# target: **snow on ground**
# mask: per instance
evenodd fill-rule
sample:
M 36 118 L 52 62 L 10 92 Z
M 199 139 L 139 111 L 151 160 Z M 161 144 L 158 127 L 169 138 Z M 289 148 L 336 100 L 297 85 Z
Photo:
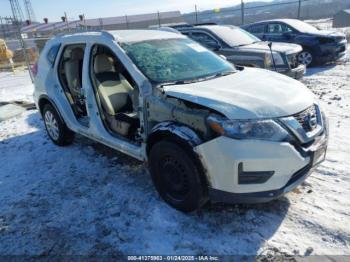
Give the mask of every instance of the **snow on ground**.
M 34 91 L 32 83 L 27 71 L 22 70 L 18 68 L 14 73 L 10 72 L 0 72 L 0 102 L 6 102 L 18 100 L 28 102 L 33 102 L 33 91 Z
M 350 62 L 348 58 L 344 64 L 325 66 L 309 70 L 303 82 L 319 96 L 330 119 L 330 143 L 326 161 L 296 190 L 278 200 L 266 204 L 233 206 L 229 205 L 209 205 L 197 213 L 183 214 L 167 206 L 156 193 L 144 165 L 119 153 L 79 136 L 71 146 L 61 148 L 52 144 L 47 136 L 37 111 L 31 110 L 11 119 L 0 123 L 0 255 L 23 254 L 44 256 L 58 254 L 110 255 L 129 254 L 234 254 L 246 255 L 267 254 L 295 254 L 304 255 L 325 254 L 329 255 L 350 254 L 350 131 Z M 1 89 L 0 100 L 29 99 L 30 88 L 28 77 L 1 73 L 0 78 Z

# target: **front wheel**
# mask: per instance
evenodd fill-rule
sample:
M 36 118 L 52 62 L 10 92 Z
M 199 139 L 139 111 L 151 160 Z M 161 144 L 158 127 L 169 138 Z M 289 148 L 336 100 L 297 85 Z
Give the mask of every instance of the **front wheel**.
M 313 62 L 313 57 L 312 53 L 306 50 L 302 51 L 298 56 L 298 62 L 301 64 L 305 65 L 306 67 L 310 66 Z
M 203 175 L 201 169 L 191 153 L 184 149 L 184 147 L 174 141 L 168 140 L 164 140 L 157 143 L 152 147 L 149 158 L 149 165 L 152 179 L 157 190 L 166 203 L 179 210 L 185 212 L 190 212 L 199 209 L 207 200 L 206 186 L 203 180 Z
M 53 142 L 57 145 L 62 146 L 66 145 L 71 144 L 74 138 L 74 133 L 70 130 L 67 127 L 63 121 L 62 121 L 54 107 L 49 104 L 46 104 L 43 110 L 43 117 L 45 125 L 48 135 Z

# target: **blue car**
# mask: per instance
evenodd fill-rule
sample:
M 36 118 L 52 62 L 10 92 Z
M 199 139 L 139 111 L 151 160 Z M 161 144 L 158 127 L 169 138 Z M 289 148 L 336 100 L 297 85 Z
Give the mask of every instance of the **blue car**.
M 242 28 L 253 34 L 261 39 L 265 41 L 295 43 L 300 45 L 303 47 L 303 51 L 299 54 L 298 59 L 299 62 L 307 66 L 335 61 L 344 57 L 346 53 L 347 43 L 345 35 L 341 33 L 321 30 L 305 22 L 295 19 L 274 19 L 250 24 L 242 26 Z

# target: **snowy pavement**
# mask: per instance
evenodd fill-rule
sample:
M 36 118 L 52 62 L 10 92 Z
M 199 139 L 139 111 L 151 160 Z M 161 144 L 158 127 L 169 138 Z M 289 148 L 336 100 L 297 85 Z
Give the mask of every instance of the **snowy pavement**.
M 254 255 L 258 254 L 341 255 L 350 255 L 350 121 L 350 59 L 344 64 L 311 69 L 303 80 L 321 99 L 330 119 L 330 143 L 326 161 L 296 190 L 278 200 L 269 203 L 247 206 L 209 205 L 199 212 L 192 214 L 183 214 L 167 206 L 157 195 L 144 165 L 126 156 L 79 136 L 71 146 L 60 148 L 51 143 L 44 130 L 43 124 L 36 110 L 26 111 L 19 116 L 0 122 L 0 255 L 24 254 L 44 256 L 58 254 L 107 255 L 132 254 L 227 254 Z M 0 73 L 0 101 L 24 100 L 31 101 L 32 86 L 27 75 L 23 72 L 15 74 Z

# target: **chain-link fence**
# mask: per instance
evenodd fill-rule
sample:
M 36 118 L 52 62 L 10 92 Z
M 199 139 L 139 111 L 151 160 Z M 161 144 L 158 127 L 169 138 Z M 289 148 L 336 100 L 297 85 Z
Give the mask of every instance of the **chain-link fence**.
M 195 6 L 193 12 L 183 15 L 184 19 L 191 24 L 211 23 L 222 24 L 240 25 L 259 21 L 268 19 L 281 18 L 292 18 L 305 20 L 306 19 L 318 19 L 327 17 L 331 17 L 337 12 L 343 9 L 350 8 L 350 1 L 342 0 L 322 1 L 324 0 L 290 0 L 267 3 L 255 3 L 245 2 L 241 0 L 241 4 L 233 7 L 223 8 L 216 8 L 212 10 L 202 10 L 200 5 Z

